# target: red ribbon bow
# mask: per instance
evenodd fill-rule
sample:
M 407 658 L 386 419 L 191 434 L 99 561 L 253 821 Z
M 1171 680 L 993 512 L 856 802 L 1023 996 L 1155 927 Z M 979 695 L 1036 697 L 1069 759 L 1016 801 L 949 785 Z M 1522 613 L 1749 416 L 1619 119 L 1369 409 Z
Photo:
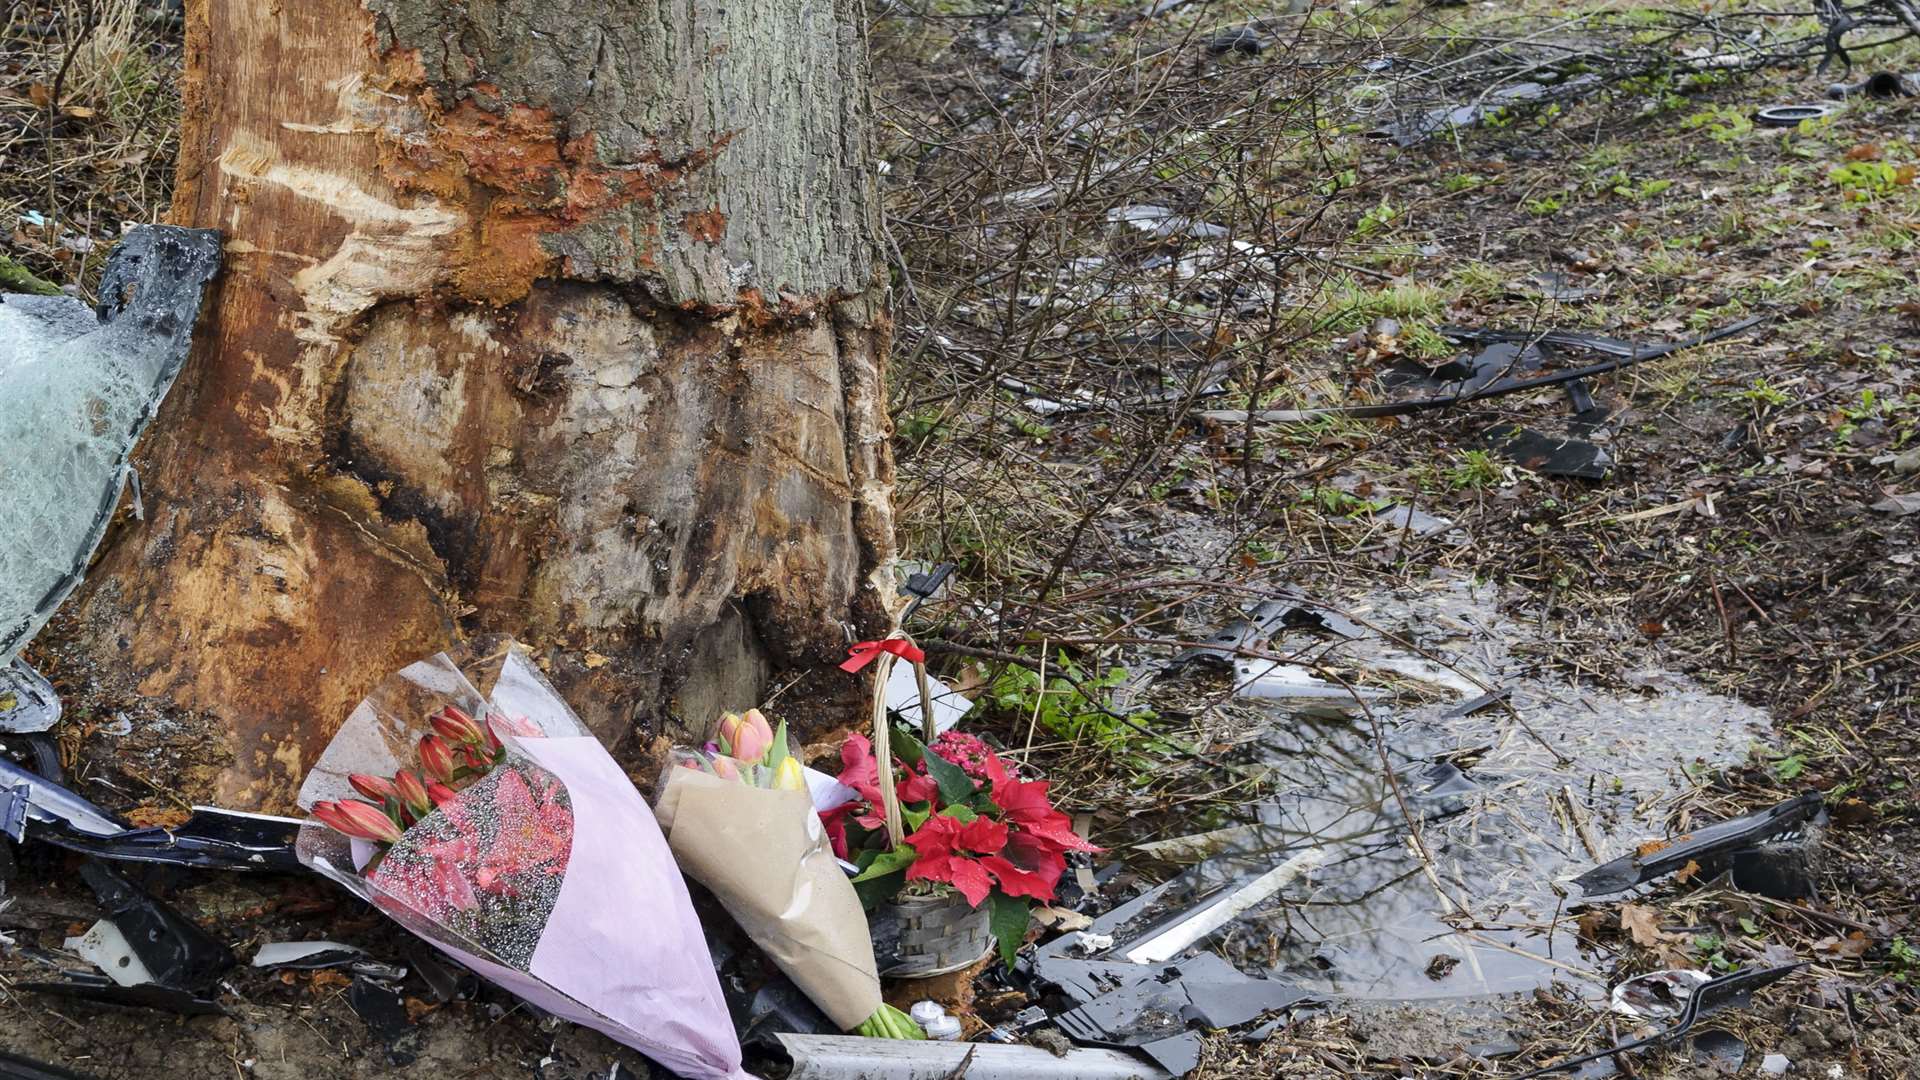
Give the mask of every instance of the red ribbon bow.
M 885 640 L 859 642 L 849 647 L 849 659 L 839 665 L 842 670 L 849 672 L 858 672 L 878 657 L 880 653 L 889 653 L 911 662 L 918 663 L 924 662 L 926 654 L 909 640 L 902 638 L 890 638 Z

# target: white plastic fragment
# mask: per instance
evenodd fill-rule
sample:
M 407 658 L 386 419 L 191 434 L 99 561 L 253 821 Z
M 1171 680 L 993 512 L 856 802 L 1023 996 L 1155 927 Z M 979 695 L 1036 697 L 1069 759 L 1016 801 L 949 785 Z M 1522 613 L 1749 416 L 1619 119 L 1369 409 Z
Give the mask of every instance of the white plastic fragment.
M 1076 933 L 1070 947 L 1079 951 L 1082 955 L 1091 956 L 1113 947 L 1115 938 L 1111 935 L 1081 931 Z
M 66 939 L 65 946 L 99 968 L 118 985 L 128 987 L 150 984 L 154 981 L 150 971 L 133 950 L 122 932 L 113 922 L 104 919 L 97 922 L 82 935 Z
M 923 1026 L 928 1039 L 940 1041 L 956 1041 L 960 1039 L 961 1025 L 957 1018 L 944 1014 L 935 1018 Z
M 937 1002 L 929 1000 L 923 1000 L 913 1004 L 909 1011 L 909 1015 L 914 1022 L 924 1027 L 936 1019 L 947 1015 L 946 1010 Z
M 778 1039 L 794 1063 L 788 1080 L 948 1080 L 964 1068 L 965 1080 L 1171 1080 L 1166 1070 L 1121 1051 L 1105 1049 L 1075 1049 L 1058 1058 L 1043 1048 L 1020 1045 L 860 1038 L 854 1036 L 779 1034 Z
M 1760 1066 L 1762 1072 L 1768 1075 L 1783 1075 L 1788 1072 L 1791 1066 L 1790 1060 L 1784 1055 L 1775 1053 L 1766 1055 Z
M 352 945 L 325 940 L 271 942 L 261 945 L 252 960 L 252 967 L 269 968 L 296 963 L 304 959 L 323 953 L 344 953 L 356 955 L 365 955 L 364 950 Z
M 1327 858 L 1326 849 L 1316 847 L 1303 850 L 1243 886 L 1228 891 L 1181 921 L 1129 950 L 1124 957 L 1135 964 L 1158 963 L 1168 960 L 1254 906 L 1266 900 L 1292 880 L 1320 866 Z
M 1236 694 L 1245 697 L 1275 699 L 1302 698 L 1353 700 L 1357 698 L 1370 699 L 1382 696 L 1381 691 L 1348 687 L 1316 677 L 1304 666 L 1264 660 L 1243 660 L 1236 662 Z

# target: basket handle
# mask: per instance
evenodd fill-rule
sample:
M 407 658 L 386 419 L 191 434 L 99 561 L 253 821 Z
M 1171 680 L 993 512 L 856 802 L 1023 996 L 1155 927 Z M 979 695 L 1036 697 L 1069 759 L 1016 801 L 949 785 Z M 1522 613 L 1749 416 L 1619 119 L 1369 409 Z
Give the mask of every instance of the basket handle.
M 896 791 L 886 692 L 896 654 L 885 650 L 878 652 L 874 668 L 875 684 L 873 695 L 872 735 L 885 823 L 891 847 L 897 847 L 906 840 L 900 804 Z M 928 675 L 923 657 L 913 661 L 922 710 L 922 742 L 930 746 L 937 734 Z M 885 640 L 911 641 L 903 631 L 895 627 Z

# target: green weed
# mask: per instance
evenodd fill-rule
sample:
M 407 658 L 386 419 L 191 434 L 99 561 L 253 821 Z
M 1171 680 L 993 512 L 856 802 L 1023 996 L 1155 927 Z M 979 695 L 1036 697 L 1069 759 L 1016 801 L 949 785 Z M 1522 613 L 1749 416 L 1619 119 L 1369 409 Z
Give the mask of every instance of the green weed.
M 1056 657 L 1044 681 L 1039 671 L 1023 666 L 1008 666 L 988 687 L 988 696 L 994 707 L 1016 717 L 1025 718 L 1057 737 L 1077 743 L 1088 742 L 1106 750 L 1136 769 L 1151 766 L 1152 760 L 1178 748 L 1173 742 L 1142 728 L 1156 717 L 1151 711 L 1135 710 L 1124 719 L 1108 706 L 1111 691 L 1129 680 L 1129 672 L 1122 667 L 1112 667 L 1097 677 L 1089 676 L 1063 652 Z
M 1457 461 L 1448 471 L 1447 478 L 1450 485 L 1455 488 L 1478 489 L 1498 485 L 1503 477 L 1503 470 L 1490 451 L 1485 449 L 1475 449 L 1461 452 Z

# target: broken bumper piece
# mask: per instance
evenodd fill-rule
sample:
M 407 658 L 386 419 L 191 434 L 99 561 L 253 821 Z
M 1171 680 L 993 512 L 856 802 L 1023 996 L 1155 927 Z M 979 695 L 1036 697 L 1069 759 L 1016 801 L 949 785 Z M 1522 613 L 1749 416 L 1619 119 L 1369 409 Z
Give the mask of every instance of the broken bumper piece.
M 1812 822 L 1822 811 L 1823 797 L 1820 792 L 1810 791 L 1757 813 L 1702 827 L 1645 856 L 1631 854 L 1588 870 L 1573 880 L 1587 896 L 1616 893 L 1679 870 L 1693 861 L 1710 870 L 1728 865 L 1729 861 Z
M 196 807 L 187 822 L 175 827 L 131 827 L 77 794 L 5 758 L 0 758 L 0 830 L 14 840 L 32 839 L 107 859 L 221 869 L 292 872 L 303 870 L 292 850 L 301 822 L 295 819 L 245 813 L 210 807 Z
M 946 1080 L 958 1076 L 979 1080 L 1169 1080 L 1169 1072 L 1118 1050 L 1078 1049 L 1058 1058 L 1046 1050 L 1028 1046 L 962 1042 L 873 1039 L 848 1036 L 782 1034 L 778 1039 L 794 1062 L 788 1080 Z

